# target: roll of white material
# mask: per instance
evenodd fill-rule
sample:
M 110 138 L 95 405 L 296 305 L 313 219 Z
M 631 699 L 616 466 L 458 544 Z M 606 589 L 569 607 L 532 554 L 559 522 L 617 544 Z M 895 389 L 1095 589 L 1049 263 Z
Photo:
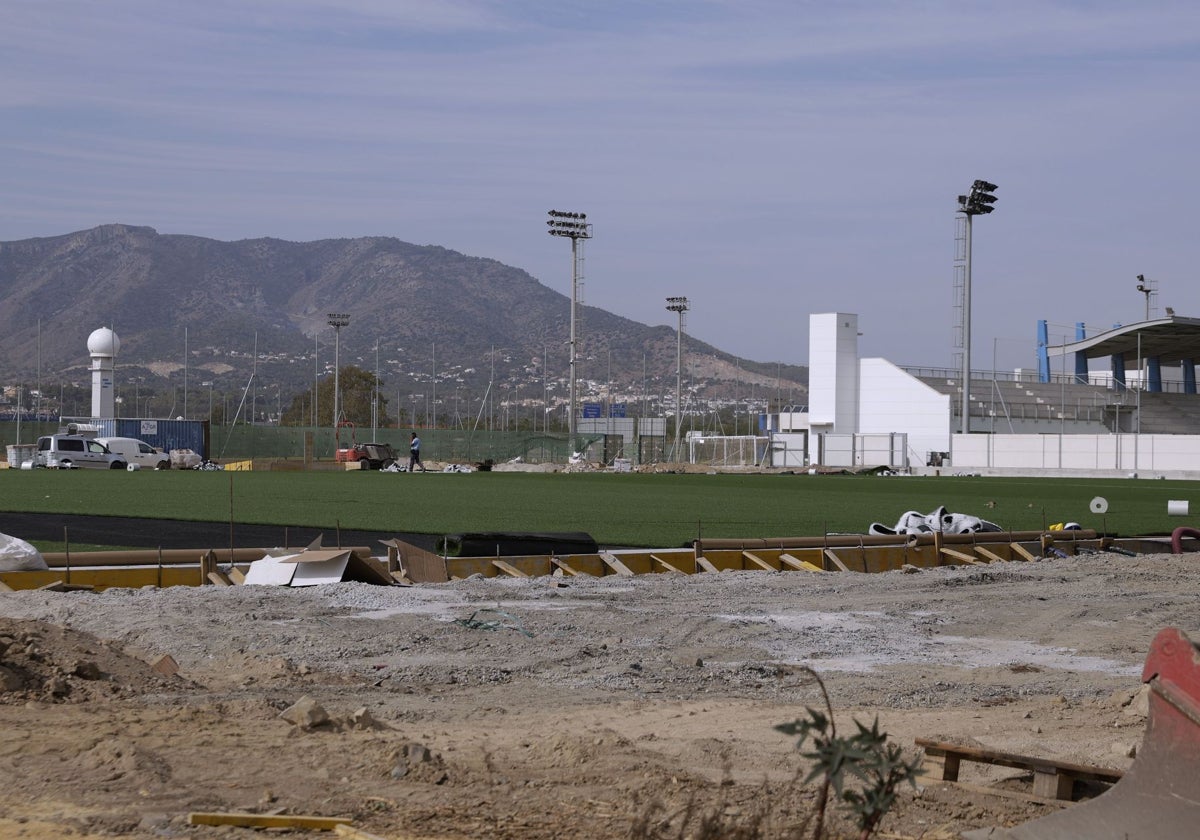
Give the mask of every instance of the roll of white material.
M 1186 516 L 1189 512 L 1189 502 L 1186 500 L 1169 500 L 1167 507 L 1167 514 L 1173 516 Z

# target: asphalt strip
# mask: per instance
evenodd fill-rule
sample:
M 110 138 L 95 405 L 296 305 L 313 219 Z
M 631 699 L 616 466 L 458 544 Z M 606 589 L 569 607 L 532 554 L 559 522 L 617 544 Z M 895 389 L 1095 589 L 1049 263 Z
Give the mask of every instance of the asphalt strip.
M 367 546 L 375 553 L 384 553 L 385 549 L 378 544 L 382 540 L 397 538 L 432 551 L 437 537 L 429 534 L 366 531 L 302 526 L 263 525 L 234 523 L 231 530 L 230 523 L 84 515 L 0 512 L 0 532 L 28 541 L 64 541 L 64 536 L 72 544 L 166 549 L 246 548 L 284 546 L 299 547 L 307 545 L 321 535 L 324 547 Z

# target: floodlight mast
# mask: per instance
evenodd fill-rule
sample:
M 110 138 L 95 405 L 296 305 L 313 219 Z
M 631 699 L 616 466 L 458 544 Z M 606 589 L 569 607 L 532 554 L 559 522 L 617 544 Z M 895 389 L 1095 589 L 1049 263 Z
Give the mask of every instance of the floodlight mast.
M 997 189 L 997 185 L 983 180 L 975 180 L 969 194 L 958 196 L 959 207 L 957 211 L 965 215 L 965 266 L 963 288 L 962 335 L 963 349 L 961 407 L 961 434 L 969 434 L 969 408 L 971 320 L 971 274 L 972 220 L 975 215 L 985 215 L 993 212 L 996 198 L 992 193 Z
M 1153 280 L 1147 280 L 1142 273 L 1136 276 L 1137 282 L 1137 291 L 1141 292 L 1145 297 L 1145 313 L 1144 320 L 1150 320 L 1151 310 L 1151 299 L 1155 292 L 1155 284 Z
M 679 296 L 667 297 L 667 310 L 678 313 L 677 344 L 677 378 L 675 418 L 674 454 L 675 460 L 679 458 L 682 415 L 682 334 L 684 326 L 685 314 L 689 309 L 689 300 L 685 297 Z
M 335 329 L 335 373 L 334 392 L 333 425 L 336 440 L 337 428 L 340 419 L 340 384 L 339 380 L 340 368 L 340 329 L 349 324 L 350 316 L 344 313 L 328 313 L 328 324 Z
M 547 222 L 549 235 L 571 238 L 572 276 L 570 316 L 569 355 L 569 406 L 568 427 L 569 443 L 573 451 L 576 444 L 577 412 L 577 324 L 578 290 L 580 275 L 579 240 L 592 238 L 592 225 L 586 222 L 586 213 L 551 210 Z

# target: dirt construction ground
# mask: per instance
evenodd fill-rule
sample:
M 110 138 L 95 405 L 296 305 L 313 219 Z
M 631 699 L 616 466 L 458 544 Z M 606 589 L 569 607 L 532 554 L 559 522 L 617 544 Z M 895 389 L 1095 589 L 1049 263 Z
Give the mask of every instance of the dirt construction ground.
M 1145 720 L 1138 675 L 1156 631 L 1173 625 L 1200 639 L 1200 557 L 1095 555 L 1078 558 L 881 574 L 765 572 L 591 578 L 487 579 L 393 588 L 348 583 L 302 589 L 254 587 L 0 593 L 0 838 L 227 838 L 263 836 L 251 828 L 190 826 L 189 811 L 240 811 L 349 817 L 357 828 L 388 838 L 794 837 L 814 794 L 792 781 L 804 765 L 793 740 L 773 729 L 820 703 L 818 688 L 796 665 L 809 665 L 823 676 L 843 732 L 876 716 L 897 743 L 912 751 L 914 737 L 951 739 L 1026 754 L 1126 769 L 1141 741 Z M 906 790 L 877 836 L 948 840 L 976 827 L 1012 825 L 1058 809 L 1030 799 L 1030 776 L 1016 770 L 963 764 L 962 787 L 932 783 Z M 178 665 L 178 674 L 162 676 L 149 666 L 168 653 Z M 700 818 L 719 819 L 722 830 L 704 835 Z M 270 829 L 273 836 L 322 836 Z M 842 821 L 835 836 L 853 835 Z

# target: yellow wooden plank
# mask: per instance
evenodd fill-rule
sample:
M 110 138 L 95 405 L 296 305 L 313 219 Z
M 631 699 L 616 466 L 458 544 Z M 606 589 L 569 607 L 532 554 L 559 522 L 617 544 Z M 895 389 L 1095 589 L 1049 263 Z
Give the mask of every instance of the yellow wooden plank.
M 780 571 L 761 558 L 749 551 L 743 551 L 742 553 L 743 557 L 759 568 L 768 571 Z
M 232 812 L 193 812 L 188 814 L 188 823 L 192 825 L 208 825 L 212 826 L 227 825 L 260 828 L 299 828 L 332 831 L 339 825 L 352 823 L 351 819 L 345 818 L 299 815 L 274 815 Z
M 617 557 L 609 552 L 600 552 L 599 555 L 605 564 L 620 576 L 627 577 L 634 576 L 634 573 Z
M 6 584 L 3 580 L 0 580 L 0 592 L 14 592 L 15 590 L 11 587 Z
M 824 570 L 820 567 L 810 562 L 799 559 L 788 553 L 784 552 L 779 555 L 780 562 L 796 570 L 800 571 L 819 572 Z
M 576 576 L 582 574 L 580 571 L 572 567 L 566 560 L 552 556 L 551 561 L 552 565 L 562 570 L 565 575 L 572 576 Z
M 207 578 L 214 585 L 226 587 L 234 585 L 228 577 L 218 570 L 213 570 L 208 573 Z
M 713 564 L 704 557 L 698 556 L 696 560 L 697 567 L 706 572 L 713 573 L 718 573 L 719 571 Z
M 983 562 L 972 556 L 956 550 L 943 547 L 940 551 L 941 554 L 969 565 L 981 565 Z
M 508 575 L 517 578 L 526 578 L 530 576 L 506 561 L 494 558 L 491 562 L 494 567 Z
M 975 550 L 977 554 L 981 555 L 988 560 L 994 562 L 1003 562 L 1003 558 L 999 555 L 984 546 L 975 546 Z
M 243 584 L 245 580 L 245 575 L 237 567 L 231 567 L 229 577 L 234 584 L 239 585 Z
M 650 556 L 652 562 L 661 565 L 667 572 L 674 572 L 682 574 L 684 573 L 681 569 L 652 553 Z
M 349 824 L 339 824 L 334 829 L 334 833 L 339 837 L 346 838 L 349 840 L 386 840 L 382 836 L 370 833 Z
M 843 572 L 849 572 L 850 570 L 846 565 L 837 555 L 833 550 L 826 548 L 823 552 L 824 556 L 830 560 L 837 569 Z
M 1019 558 L 1028 561 L 1035 561 L 1037 558 L 1030 552 L 1017 542 L 1010 543 L 1010 547 Z

